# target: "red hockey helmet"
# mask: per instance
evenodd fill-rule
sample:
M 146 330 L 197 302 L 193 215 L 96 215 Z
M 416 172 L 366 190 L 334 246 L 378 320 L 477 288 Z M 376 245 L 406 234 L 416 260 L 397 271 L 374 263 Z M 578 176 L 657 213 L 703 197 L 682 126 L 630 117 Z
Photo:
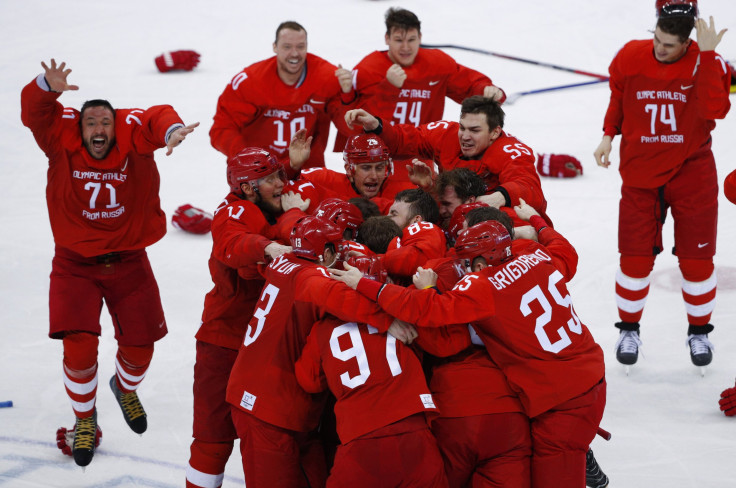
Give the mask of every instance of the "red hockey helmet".
M 453 212 L 448 228 L 448 234 L 452 241 L 456 240 L 458 235 L 463 228 L 465 219 L 468 213 L 475 208 L 485 207 L 489 206 L 482 202 L 478 201 L 464 204 L 457 207 Z
M 342 233 L 341 229 L 331 222 L 327 220 L 314 216 L 306 216 L 299 219 L 292 230 L 290 239 L 294 254 L 302 258 L 314 261 L 317 261 L 323 258 L 324 248 L 329 244 L 333 244 L 336 256 L 340 249 L 343 239 Z
M 256 191 L 258 187 L 258 180 L 279 171 L 281 179 L 286 183 L 287 179 L 283 165 L 273 156 L 269 152 L 259 148 L 253 147 L 248 147 L 243 149 L 234 156 L 228 159 L 227 164 L 227 178 L 231 191 L 236 192 L 240 191 L 242 183 L 248 182 Z
M 674 17 L 681 16 L 698 17 L 698 11 L 697 0 L 657 0 L 655 5 L 658 18 L 659 17 Z
M 393 168 L 392 161 L 387 147 L 380 137 L 374 134 L 369 134 L 363 133 L 349 137 L 343 152 L 343 158 L 345 165 L 346 174 L 350 176 L 354 176 L 355 170 L 355 166 L 359 164 L 386 162 L 386 176 L 391 175 Z
M 387 282 L 388 273 L 383 264 L 381 256 L 369 256 L 362 255 L 358 256 L 349 256 L 346 263 L 357 268 L 363 273 L 363 276 L 369 279 L 383 283 Z
M 359 227 L 363 222 L 363 215 L 358 207 L 346 201 L 336 198 L 327 198 L 320 203 L 313 213 L 313 215 L 330 221 L 337 225 L 341 229 L 344 234 L 347 229 L 352 230 L 352 234 L 349 238 L 353 241 L 357 236 Z
M 507 260 L 512 256 L 511 251 L 511 238 L 507 229 L 499 221 L 483 221 L 467 229 L 458 236 L 455 245 L 455 250 L 458 257 L 472 261 L 474 259 L 479 256 L 484 258 L 489 266 L 499 264 Z

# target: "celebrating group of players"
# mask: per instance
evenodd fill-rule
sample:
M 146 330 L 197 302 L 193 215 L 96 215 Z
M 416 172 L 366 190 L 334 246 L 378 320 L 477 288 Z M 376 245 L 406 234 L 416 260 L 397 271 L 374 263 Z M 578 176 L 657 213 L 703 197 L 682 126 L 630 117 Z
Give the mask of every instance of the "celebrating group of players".
M 386 14 L 386 50 L 369 54 L 351 72 L 307 52 L 307 31 L 292 20 L 277 27 L 273 56 L 238 72 L 220 96 L 210 134 L 212 145 L 226 156 L 229 192 L 212 216 L 211 291 L 207 294 L 196 346 L 193 439 L 186 479 L 187 487 L 219 488 L 235 439 L 239 439 L 247 487 L 366 486 L 446 486 L 583 487 L 593 458 L 589 447 L 604 412 L 606 389 L 603 352 L 575 312 L 566 284 L 576 273 L 577 254 L 548 218 L 539 176 L 578 176 L 583 167 L 571 156 L 540 155 L 504 131 L 504 92 L 483 74 L 458 64 L 443 51 L 421 48 L 420 22 L 411 11 L 391 8 Z M 49 159 L 48 207 L 56 244 L 50 291 L 51 337 L 64 340 L 64 383 L 76 415 L 75 429 L 59 433 L 59 447 L 83 467 L 91 462 L 99 437 L 96 404 L 99 315 L 103 299 L 112 315 L 119 348 L 110 385 L 128 425 L 139 434 L 147 429 L 146 415 L 136 391 L 150 363 L 154 342 L 166 335 L 166 322 L 145 249 L 166 232 L 152 151 L 166 145 L 169 155 L 198 124 L 186 126 L 170 106 L 117 110 L 104 100 L 90 100 L 77 112 L 56 102 L 61 92 L 78 88 L 66 82 L 70 71 L 52 61 L 22 92 L 22 117 Z M 178 52 L 156 59 L 161 72 L 196 67 L 195 53 Z M 323 167 L 329 131 L 333 123 L 338 131 L 335 148 L 343 153 L 344 173 Z M 462 104 L 459 122 L 442 121 L 445 96 Z M 607 160 L 611 137 L 621 131 L 624 112 L 606 117 Z M 622 338 L 638 340 L 638 323 L 622 328 Z M 609 481 L 598 469 L 589 486 L 604 487 Z M 622 256 L 622 268 L 643 261 Z M 655 55 L 662 41 L 655 32 Z M 691 16 L 674 8 L 672 16 Z

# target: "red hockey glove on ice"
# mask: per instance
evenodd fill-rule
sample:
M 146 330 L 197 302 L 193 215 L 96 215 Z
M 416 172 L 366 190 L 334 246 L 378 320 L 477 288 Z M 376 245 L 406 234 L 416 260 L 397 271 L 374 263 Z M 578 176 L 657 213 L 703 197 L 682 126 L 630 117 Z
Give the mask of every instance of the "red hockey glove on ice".
M 728 200 L 732 203 L 736 204 L 736 170 L 733 170 L 725 179 L 723 185 L 723 190 L 724 194 Z
M 725 390 L 721 393 L 721 397 L 719 401 L 720 408 L 726 416 L 736 416 L 736 386 Z
M 200 56 L 197 52 L 190 50 L 181 50 L 175 51 L 165 52 L 161 55 L 155 58 L 155 63 L 159 71 L 165 73 L 174 70 L 192 71 L 198 64 Z
M 539 154 L 537 161 L 537 169 L 540 175 L 561 178 L 570 178 L 583 174 L 583 168 L 579 160 L 570 155 L 544 154 Z
M 194 207 L 189 204 L 185 204 L 177 208 L 172 218 L 172 224 L 177 228 L 184 231 L 199 234 L 205 234 L 211 231 L 212 215 L 198 208 Z
M 73 455 L 72 448 L 73 448 L 75 428 L 67 429 L 62 427 L 57 429 L 56 436 L 57 447 L 66 455 L 71 456 Z M 94 443 L 96 448 L 100 446 L 102 437 L 102 431 L 98 424 Z

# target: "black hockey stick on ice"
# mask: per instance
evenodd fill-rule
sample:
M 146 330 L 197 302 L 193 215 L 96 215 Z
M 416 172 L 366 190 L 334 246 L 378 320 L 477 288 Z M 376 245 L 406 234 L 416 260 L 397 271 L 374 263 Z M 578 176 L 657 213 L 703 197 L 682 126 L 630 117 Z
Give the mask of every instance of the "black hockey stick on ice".
M 458 45 L 450 44 L 439 45 L 437 44 L 421 44 L 421 47 L 428 48 L 437 48 L 442 49 L 447 48 L 463 50 L 497 57 L 509 60 L 517 61 L 535 65 L 554 69 L 573 73 L 600 79 L 601 80 L 608 80 L 608 76 L 585 71 L 553 64 L 539 61 L 532 60 L 481 49 Z
M 536 94 L 579 87 L 584 86 L 608 82 L 608 78 L 572 84 L 561 85 L 519 92 L 508 95 L 504 103 L 504 104 L 509 105 L 513 104 L 519 98 L 523 96 Z

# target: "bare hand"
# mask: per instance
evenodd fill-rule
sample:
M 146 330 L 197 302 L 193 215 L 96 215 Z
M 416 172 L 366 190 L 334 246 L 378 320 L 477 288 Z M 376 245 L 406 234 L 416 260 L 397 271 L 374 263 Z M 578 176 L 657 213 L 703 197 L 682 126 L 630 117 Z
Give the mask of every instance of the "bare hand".
M 410 182 L 418 186 L 423 189 L 427 190 L 431 188 L 433 184 L 432 174 L 432 169 L 422 161 L 418 159 L 412 159 L 412 165 L 406 165 Z
M 519 218 L 523 220 L 528 222 L 531 217 L 535 215 L 538 216 L 540 215 L 535 208 L 527 204 L 524 200 L 520 198 L 519 201 L 519 205 L 515 206 L 514 210 Z
M 377 117 L 376 118 L 366 111 L 362 109 L 353 109 L 355 110 L 350 110 L 345 113 L 345 120 L 347 125 L 351 128 L 356 124 L 360 124 L 365 131 L 371 131 L 376 129 L 379 125 Z
M 281 199 L 282 209 L 285 212 L 294 208 L 297 208 L 302 211 L 306 212 L 312 200 L 308 198 L 305 200 L 303 199 L 301 194 L 293 192 L 289 192 L 281 195 Z
M 414 326 L 405 322 L 395 318 L 386 332 L 405 344 L 411 344 L 418 334 Z
M 599 145 L 594 152 L 594 157 L 598 165 L 602 167 L 607 168 L 610 166 L 610 162 L 609 158 L 612 147 L 612 137 L 605 135 L 602 139 Z
M 708 25 L 704 19 L 700 18 L 696 19 L 695 24 L 697 35 L 697 42 L 701 52 L 709 51 L 713 51 L 720 42 L 727 29 L 722 30 L 716 34 L 716 28 L 715 28 L 713 16 L 709 16 L 710 24 Z
M 169 139 L 166 146 L 167 150 L 166 155 L 168 156 L 172 154 L 173 148 L 177 146 L 184 140 L 189 133 L 193 132 L 195 128 L 199 126 L 199 122 L 183 127 L 179 128 L 175 130 L 169 135 Z
M 489 195 L 482 195 L 477 197 L 476 200 L 487 205 L 497 208 L 501 208 L 501 207 L 506 205 L 506 199 L 504 195 L 500 192 L 495 192 Z
M 419 290 L 435 286 L 437 281 L 438 275 L 430 268 L 425 269 L 420 266 L 417 269 L 416 273 L 413 275 L 412 280 L 415 287 Z
M 529 225 L 518 227 L 514 227 L 514 240 L 519 239 L 526 239 L 536 241 L 538 241 L 538 234 L 533 226 Z
M 495 101 L 500 100 L 504 94 L 503 90 L 496 86 L 492 85 L 489 85 L 484 88 L 483 96 L 486 98 L 490 98 Z
M 302 128 L 293 135 L 289 147 L 289 155 L 291 168 L 296 171 L 300 171 L 304 163 L 309 159 L 311 152 L 311 144 L 314 136 L 307 137 L 307 128 Z
M 354 290 L 357 289 L 358 283 L 363 277 L 362 272 L 357 268 L 352 266 L 345 262 L 343 265 L 346 270 L 333 269 L 329 269 L 331 277 L 336 280 L 344 283 Z
M 69 90 L 77 90 L 80 88 L 75 85 L 71 85 L 67 84 L 67 77 L 73 71 L 70 69 L 66 69 L 66 65 L 64 61 L 57 67 L 55 59 L 50 60 L 51 67 L 49 68 L 43 61 L 41 64 L 45 72 L 44 76 L 51 90 L 51 91 L 60 93 Z
M 403 85 L 407 77 L 407 75 L 404 70 L 401 66 L 397 64 L 393 64 L 386 72 L 386 77 L 387 81 L 397 88 L 401 88 Z
M 353 89 L 352 82 L 352 72 L 344 68 L 339 63 L 338 68 L 335 72 L 335 75 L 337 78 L 343 93 L 349 93 Z
M 265 254 L 272 259 L 274 259 L 279 256 L 292 251 L 292 247 L 288 246 L 282 245 L 276 242 L 271 242 L 264 250 Z

